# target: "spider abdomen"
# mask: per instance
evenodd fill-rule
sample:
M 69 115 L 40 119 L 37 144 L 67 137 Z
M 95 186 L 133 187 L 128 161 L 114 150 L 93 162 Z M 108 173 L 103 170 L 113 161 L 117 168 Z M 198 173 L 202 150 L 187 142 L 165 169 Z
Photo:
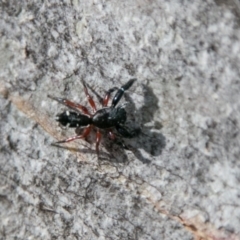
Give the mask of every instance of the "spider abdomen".
M 85 115 L 71 111 L 66 111 L 62 113 L 58 115 L 57 115 L 56 119 L 61 125 L 70 127 L 71 128 L 79 127 L 84 126 L 86 126 L 92 123 L 91 118 L 86 115 Z

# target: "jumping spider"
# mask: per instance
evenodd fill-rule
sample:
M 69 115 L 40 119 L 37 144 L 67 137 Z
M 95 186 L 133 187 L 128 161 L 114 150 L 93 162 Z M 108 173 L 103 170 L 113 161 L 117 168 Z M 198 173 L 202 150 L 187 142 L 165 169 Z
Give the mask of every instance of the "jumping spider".
M 54 97 L 48 94 L 48 97 L 68 107 L 75 111 L 65 111 L 57 115 L 56 119 L 61 125 L 70 127 L 71 128 L 76 128 L 76 132 L 80 132 L 77 130 L 85 126 L 85 128 L 82 133 L 64 140 L 56 142 L 56 144 L 69 142 L 78 139 L 83 139 L 87 137 L 93 127 L 97 127 L 96 140 L 96 151 L 99 156 L 99 145 L 101 137 L 100 129 L 107 129 L 109 138 L 113 140 L 116 138 L 112 130 L 114 127 L 122 137 L 129 138 L 135 137 L 139 133 L 139 129 L 129 130 L 124 124 L 127 118 L 125 109 L 123 105 L 117 106 L 125 91 L 129 89 L 136 80 L 137 79 L 131 79 L 119 89 L 116 87 L 109 89 L 106 94 L 102 101 L 102 108 L 98 110 L 96 108 L 95 102 L 88 92 L 87 86 L 85 82 L 82 82 L 84 87 L 85 94 L 87 98 L 89 103 L 93 110 L 93 113 L 90 113 L 88 109 L 84 106 L 80 104 L 71 101 L 67 99 L 63 98 Z M 117 90 L 110 107 L 107 107 L 111 93 Z

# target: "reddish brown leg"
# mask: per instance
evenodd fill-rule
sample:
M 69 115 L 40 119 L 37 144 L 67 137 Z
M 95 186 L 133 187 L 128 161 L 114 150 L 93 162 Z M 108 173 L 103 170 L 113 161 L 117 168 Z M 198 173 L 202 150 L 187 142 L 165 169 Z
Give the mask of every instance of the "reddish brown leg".
M 105 107 L 106 107 L 110 98 L 112 92 L 113 92 L 119 88 L 115 87 L 110 89 L 109 89 L 106 94 L 103 100 L 102 106 L 103 105 Z
M 91 115 L 86 107 L 77 103 L 75 103 L 67 99 L 62 98 L 54 97 L 50 95 L 48 95 L 48 97 L 66 106 L 70 108 L 78 111 L 80 110 L 85 114 L 89 116 L 91 116 Z
M 82 135 L 77 135 L 61 141 L 56 142 L 56 144 L 63 143 L 65 143 L 73 141 L 77 139 L 79 139 L 86 138 L 89 134 L 91 130 L 92 126 L 93 125 L 90 125 L 86 127 L 83 132 Z
M 99 155 L 99 146 L 101 138 L 101 134 L 98 128 L 96 136 L 96 150 L 98 157 Z
M 116 138 L 114 133 L 110 130 L 108 133 L 108 137 L 112 140 L 115 140 Z
M 86 85 L 83 81 L 84 90 L 87 97 L 88 101 L 93 109 L 95 113 L 96 109 L 96 106 L 94 101 L 92 97 L 91 95 L 90 97 L 90 93 L 89 95 L 88 90 Z

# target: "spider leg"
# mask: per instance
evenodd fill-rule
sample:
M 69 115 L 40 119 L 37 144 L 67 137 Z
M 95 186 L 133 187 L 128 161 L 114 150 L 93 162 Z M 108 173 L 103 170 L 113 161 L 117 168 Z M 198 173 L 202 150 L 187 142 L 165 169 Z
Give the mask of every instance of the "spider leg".
M 117 90 L 119 89 L 116 87 L 114 87 L 112 88 L 107 91 L 105 96 L 102 102 L 103 107 L 106 107 L 110 98 L 112 92 L 116 91 Z
M 120 137 L 120 139 L 118 138 L 116 138 L 115 134 L 111 131 L 113 130 L 109 130 L 108 132 L 108 136 L 112 141 L 113 139 L 114 143 L 118 145 L 124 149 L 129 149 Z
M 108 136 L 111 140 L 115 140 L 116 138 L 115 134 L 111 131 L 113 130 L 109 130 L 108 132 Z
M 92 97 L 88 92 L 88 90 L 85 82 L 83 81 L 82 80 L 83 87 L 84 85 L 84 90 L 89 103 L 93 109 L 95 113 L 97 109 L 96 108 L 95 102 L 94 101 Z
M 73 102 L 69 100 L 64 98 L 60 98 L 49 95 L 48 96 L 48 97 L 72 109 L 78 111 L 80 110 L 81 111 L 85 114 L 89 116 L 91 116 L 91 115 L 86 107 L 80 104 L 76 103 Z
M 98 94 L 98 92 L 94 90 L 95 89 L 85 83 L 86 84 L 88 89 L 90 89 L 93 94 L 97 97 L 99 103 L 102 104 L 103 100 L 103 97 L 100 96 L 100 94 Z
M 137 79 L 132 79 L 130 80 L 120 88 L 119 89 L 115 95 L 112 101 L 112 106 L 110 106 L 114 108 L 118 103 L 122 97 L 125 91 L 129 89 L 136 80 Z
M 77 139 L 79 139 L 86 138 L 89 134 L 91 130 L 92 126 L 93 125 L 90 125 L 86 127 L 81 135 L 77 135 L 66 139 L 61 141 L 56 142 L 56 144 L 63 143 L 65 143 L 73 141 Z
M 124 149 L 129 150 L 129 148 L 123 141 L 118 139 L 119 140 L 115 141 L 116 144 L 120 146 L 120 147 Z
M 101 134 L 98 128 L 96 136 L 96 150 L 98 157 L 99 155 L 99 146 L 101 138 Z

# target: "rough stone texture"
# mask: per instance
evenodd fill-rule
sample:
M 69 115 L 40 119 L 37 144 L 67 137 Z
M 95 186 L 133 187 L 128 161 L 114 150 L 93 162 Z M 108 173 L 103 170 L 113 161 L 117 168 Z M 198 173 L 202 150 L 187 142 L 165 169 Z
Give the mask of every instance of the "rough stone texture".
M 150 1 L 143 0 L 133 1 L 69 1 L 19 1 L 1 0 L 0 5 L 0 106 L 1 110 L 0 145 L 0 239 L 201 239 L 240 239 L 240 121 L 240 52 L 239 1 L 188 1 L 164 0 Z M 139 79 L 121 101 L 128 101 L 129 126 L 141 126 L 142 132 L 139 137 L 125 141 L 131 150 L 125 150 L 114 144 L 104 135 L 101 144 L 101 157 L 97 159 L 94 142 L 94 134 L 86 141 L 79 141 L 59 147 L 50 146 L 52 142 L 74 134 L 74 130 L 62 130 L 54 120 L 54 116 L 65 108 L 47 98 L 47 94 L 66 97 L 87 105 L 80 79 L 85 80 L 93 90 L 104 96 L 104 91 L 114 86 L 119 87 L 132 77 Z

